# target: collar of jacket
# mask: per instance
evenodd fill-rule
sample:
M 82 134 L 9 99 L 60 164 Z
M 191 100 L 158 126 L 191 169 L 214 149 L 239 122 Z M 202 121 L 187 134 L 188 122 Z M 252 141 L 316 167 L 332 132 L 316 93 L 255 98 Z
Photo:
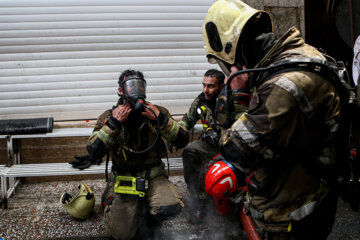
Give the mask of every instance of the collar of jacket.
M 205 99 L 205 95 L 203 91 L 202 93 L 198 95 L 198 105 L 204 105 L 212 111 L 214 110 L 216 103 L 216 98 L 215 98 L 211 100 L 207 100 Z
M 275 58 L 283 52 L 287 50 L 300 47 L 305 44 L 305 42 L 301 35 L 299 31 L 296 27 L 292 27 L 280 38 L 277 41 L 274 45 L 255 67 L 256 68 L 260 68 L 268 66 Z

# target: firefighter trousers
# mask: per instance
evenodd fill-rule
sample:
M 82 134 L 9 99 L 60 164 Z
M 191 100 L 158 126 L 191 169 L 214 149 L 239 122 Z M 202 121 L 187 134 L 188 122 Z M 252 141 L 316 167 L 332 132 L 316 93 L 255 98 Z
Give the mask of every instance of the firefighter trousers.
M 156 221 L 168 220 L 178 215 L 181 211 L 183 207 L 183 203 L 179 194 L 176 186 L 169 181 L 167 175 L 161 175 L 150 180 L 149 188 L 144 198 L 142 198 L 136 195 L 114 193 L 114 188 L 115 182 L 111 181 L 108 186 L 110 191 L 105 191 L 106 195 L 104 198 L 105 202 L 104 214 L 105 218 L 105 226 L 108 233 L 115 239 L 130 239 L 139 234 L 142 229 L 150 229 L 145 226 L 141 226 L 141 224 L 147 224 L 145 220 L 149 215 Z

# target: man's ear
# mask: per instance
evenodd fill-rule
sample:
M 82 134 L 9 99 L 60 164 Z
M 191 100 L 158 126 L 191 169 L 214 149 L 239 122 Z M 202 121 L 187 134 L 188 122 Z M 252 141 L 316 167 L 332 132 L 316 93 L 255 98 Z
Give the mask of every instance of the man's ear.
M 121 87 L 118 88 L 118 93 L 121 95 L 123 95 L 123 92 Z

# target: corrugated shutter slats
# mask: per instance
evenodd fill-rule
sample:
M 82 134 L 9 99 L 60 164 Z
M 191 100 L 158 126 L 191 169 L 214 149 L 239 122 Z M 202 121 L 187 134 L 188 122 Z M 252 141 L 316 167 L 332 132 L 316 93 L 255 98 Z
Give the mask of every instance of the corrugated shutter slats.
M 39 117 L 53 117 L 58 120 L 94 119 L 107 108 L 111 108 L 117 102 L 117 79 L 121 71 L 129 68 L 143 71 L 148 82 L 147 99 L 152 102 L 167 107 L 172 114 L 181 114 L 186 111 L 194 98 L 201 90 L 202 77 L 207 69 L 217 67 L 207 63 L 202 43 L 201 28 L 204 16 L 213 1 L 207 0 L 182 1 L 154 0 L 125 1 L 109 0 L 102 1 L 88 0 L 71 1 L 67 0 L 35 0 L 31 1 L 11 0 L 2 0 L 0 4 L 0 119 Z

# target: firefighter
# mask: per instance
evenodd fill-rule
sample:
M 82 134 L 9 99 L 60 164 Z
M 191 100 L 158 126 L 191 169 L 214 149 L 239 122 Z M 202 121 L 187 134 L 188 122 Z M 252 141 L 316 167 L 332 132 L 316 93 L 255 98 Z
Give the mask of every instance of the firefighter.
M 239 0 L 217 0 L 209 9 L 203 24 L 203 37 L 207 57 L 210 63 L 217 63 L 228 76 L 225 80 L 225 85 L 231 75 L 235 76 L 230 83 L 232 93 L 241 92 L 248 94 L 249 106 L 230 127 L 222 132 L 220 140 L 220 151 L 229 164 L 223 165 L 247 175 L 248 185 L 245 208 L 261 231 L 262 239 L 326 239 L 331 231 L 335 217 L 337 202 L 337 195 L 332 184 L 325 168 L 331 168 L 331 164 L 334 160 L 334 143 L 338 128 L 341 110 L 339 90 L 325 76 L 309 71 L 285 68 L 282 72 L 251 72 L 233 75 L 241 69 L 264 68 L 285 61 L 299 58 L 326 61 L 325 56 L 313 47 L 305 43 L 298 30 L 293 26 L 282 37 L 276 38 L 273 32 L 272 21 L 268 13 L 253 8 Z M 223 174 L 215 169 L 210 174 Z
M 225 75 L 221 72 L 215 69 L 209 69 L 204 75 L 202 85 L 203 83 L 203 91 L 195 99 L 192 103 L 188 111 L 183 116 L 179 124 L 183 125 L 189 132 L 193 129 L 195 124 L 200 120 L 203 127 L 203 132 L 199 139 L 191 142 L 184 148 L 182 155 L 185 181 L 186 182 L 190 197 L 190 201 L 188 205 L 190 222 L 194 224 L 200 224 L 203 216 L 201 212 L 200 198 L 205 196 L 202 171 L 204 164 L 210 159 L 218 153 L 218 138 L 216 132 L 212 129 L 213 121 L 213 114 L 216 102 L 216 99 L 223 86 Z
M 88 153 L 92 159 L 102 159 L 108 152 L 111 156 L 112 166 L 109 183 L 104 193 L 102 202 L 104 209 L 106 229 L 113 239 L 129 239 L 134 237 L 145 238 L 154 236 L 153 230 L 160 222 L 174 217 L 182 211 L 183 203 L 175 186 L 169 181 L 164 168 L 164 164 L 161 159 L 167 156 L 167 150 L 162 137 L 180 149 L 188 143 L 189 137 L 188 132 L 179 125 L 171 116 L 166 108 L 154 105 L 146 101 L 146 82 L 142 73 L 134 70 L 126 70 L 120 75 L 118 83 L 120 99 L 117 106 L 112 109 L 107 110 L 99 116 L 91 137 L 87 146 Z

